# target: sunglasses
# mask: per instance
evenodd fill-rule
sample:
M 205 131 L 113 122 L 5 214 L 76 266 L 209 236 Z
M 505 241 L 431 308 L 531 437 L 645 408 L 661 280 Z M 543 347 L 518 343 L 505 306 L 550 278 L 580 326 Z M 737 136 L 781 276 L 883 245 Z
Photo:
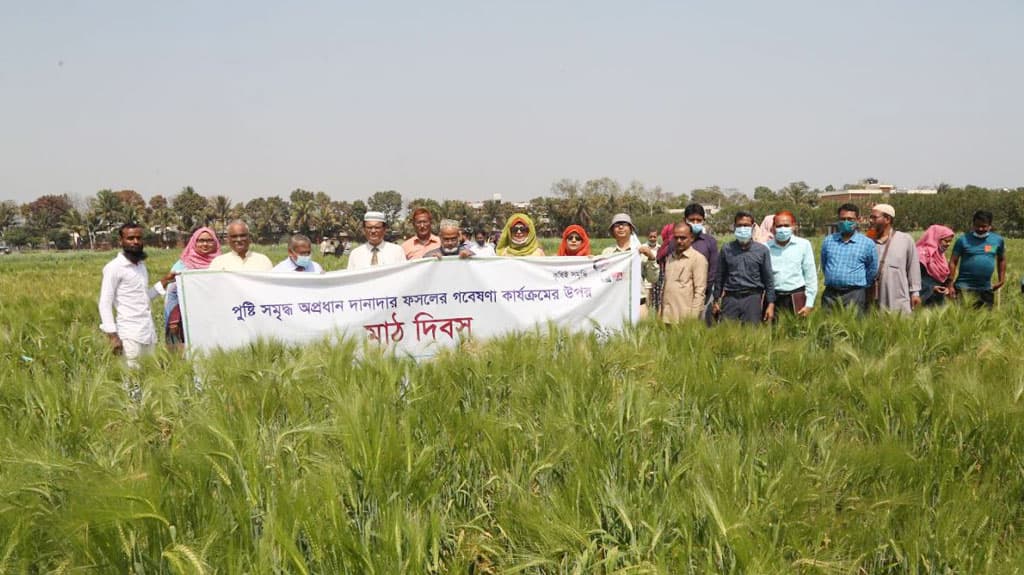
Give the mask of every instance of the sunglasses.
M 514 233 L 527 233 L 528 231 L 528 227 L 526 226 L 520 225 L 516 225 L 511 228 L 511 232 Z
M 578 235 L 571 235 L 567 237 L 567 241 L 577 242 L 581 242 L 582 241 L 582 237 Z

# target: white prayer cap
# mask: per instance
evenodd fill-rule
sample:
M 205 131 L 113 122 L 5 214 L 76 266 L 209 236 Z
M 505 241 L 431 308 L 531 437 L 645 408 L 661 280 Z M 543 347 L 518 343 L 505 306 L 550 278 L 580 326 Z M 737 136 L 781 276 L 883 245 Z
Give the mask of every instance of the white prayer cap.
M 385 215 L 381 212 L 377 211 L 369 211 L 364 214 L 363 222 L 377 222 L 386 223 Z
M 888 215 L 890 218 L 895 219 L 895 210 L 893 206 L 889 204 L 877 204 L 872 207 L 872 210 Z

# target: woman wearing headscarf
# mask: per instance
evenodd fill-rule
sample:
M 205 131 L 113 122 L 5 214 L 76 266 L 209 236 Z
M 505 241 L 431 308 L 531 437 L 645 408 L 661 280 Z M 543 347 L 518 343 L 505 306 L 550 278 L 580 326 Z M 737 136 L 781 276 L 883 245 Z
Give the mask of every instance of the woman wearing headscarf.
M 558 251 L 558 256 L 591 256 L 591 251 L 590 240 L 584 228 L 579 225 L 574 224 L 569 226 L 563 231 L 562 238 Z
M 178 274 L 186 270 L 207 269 L 212 261 L 220 254 L 220 243 L 215 231 L 208 227 L 200 227 L 193 232 L 179 259 L 171 268 L 171 273 Z M 181 346 L 184 342 L 179 303 L 176 283 L 171 283 L 166 290 L 164 313 L 165 325 L 165 335 L 167 344 L 173 347 Z
M 525 214 L 517 213 L 511 215 L 502 231 L 496 247 L 497 256 L 541 256 L 545 255 L 537 237 L 534 222 Z
M 664 276 L 667 259 L 674 249 L 674 239 L 673 235 L 674 223 L 669 223 L 662 227 L 661 234 L 662 243 L 656 254 L 656 262 L 659 269 L 658 280 L 652 285 L 650 299 L 651 309 L 660 311 L 662 304 L 662 296 L 664 288 Z
M 942 305 L 947 295 L 951 272 L 948 262 L 944 254 L 955 238 L 953 230 L 945 226 L 936 224 L 929 227 L 924 234 L 916 243 L 916 248 L 921 268 L 921 276 L 922 284 L 920 293 L 923 305 L 928 306 Z
M 753 240 L 766 245 L 770 243 L 773 238 L 772 229 L 774 225 L 774 214 L 767 214 L 760 224 L 754 226 L 753 235 Z

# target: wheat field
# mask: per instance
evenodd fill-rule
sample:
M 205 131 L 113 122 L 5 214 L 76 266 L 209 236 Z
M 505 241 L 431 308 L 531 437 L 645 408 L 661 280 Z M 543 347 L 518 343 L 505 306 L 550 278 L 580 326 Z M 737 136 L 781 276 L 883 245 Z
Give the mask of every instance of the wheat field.
M 4 256 L 0 266 L 0 573 L 552 573 L 1016 573 L 1024 566 L 1024 396 L 1024 302 L 1012 277 L 1024 242 L 1010 241 L 1011 281 L 994 313 L 950 306 L 899 320 L 887 316 L 815 313 L 808 321 L 785 320 L 770 328 L 640 325 L 606 341 L 548 330 L 467 344 L 422 363 L 388 357 L 358 343 L 289 347 L 268 343 L 194 363 L 162 349 L 133 373 L 107 352 L 96 309 L 101 267 L 114 252 Z M 171 266 L 175 253 L 155 251 L 148 262 L 151 278 Z

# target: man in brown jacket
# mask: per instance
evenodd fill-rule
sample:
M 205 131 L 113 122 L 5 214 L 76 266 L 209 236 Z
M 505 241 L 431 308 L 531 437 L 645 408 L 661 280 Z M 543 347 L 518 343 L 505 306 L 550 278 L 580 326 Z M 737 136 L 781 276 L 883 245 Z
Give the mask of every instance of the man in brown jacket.
M 703 312 L 708 273 L 708 261 L 703 255 L 691 247 L 694 239 L 692 229 L 689 223 L 683 222 L 675 225 L 673 232 L 676 249 L 665 264 L 664 290 L 662 297 L 661 319 L 668 324 L 677 323 L 687 318 L 698 319 Z

